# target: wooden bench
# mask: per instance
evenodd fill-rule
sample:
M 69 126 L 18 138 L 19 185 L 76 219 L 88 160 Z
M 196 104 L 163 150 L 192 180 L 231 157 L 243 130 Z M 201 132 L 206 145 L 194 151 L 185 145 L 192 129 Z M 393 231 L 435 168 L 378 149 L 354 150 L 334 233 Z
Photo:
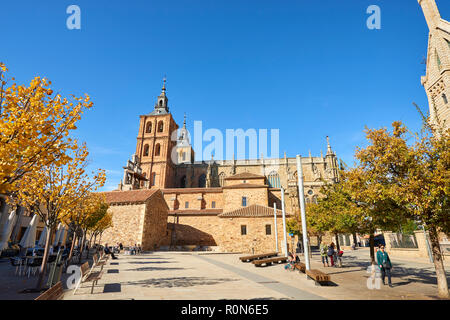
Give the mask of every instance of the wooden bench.
M 315 281 L 315 284 L 318 285 L 328 285 L 330 281 L 330 275 L 327 274 L 319 270 L 313 269 L 311 270 L 306 270 L 305 272 L 309 278 L 310 278 Z
M 47 290 L 35 299 L 36 300 L 59 300 L 63 297 L 64 293 L 61 280 L 53 286 Z
M 248 262 L 260 259 L 265 259 L 277 256 L 279 254 L 276 252 L 271 252 L 273 253 L 268 253 L 253 255 L 240 257 L 239 259 L 243 262 Z
M 103 260 L 100 259 L 102 258 L 99 258 L 97 254 L 94 254 L 93 259 L 94 267 L 99 267 L 99 266 L 101 267 L 101 271 L 102 271 L 104 266 L 107 262 L 107 259 Z
M 256 260 L 253 260 L 252 263 L 257 267 L 262 265 L 265 264 L 266 266 L 271 265 L 274 263 L 286 263 L 288 259 L 287 257 L 276 257 L 272 258 Z
M 93 271 L 94 266 L 94 264 L 92 268 L 89 267 L 89 263 L 85 262 L 81 267 L 81 277 L 75 289 L 74 290 L 74 296 L 77 289 L 78 289 L 81 283 L 90 282 L 92 282 L 91 293 L 92 295 L 94 287 L 101 278 L 103 271 Z
M 306 269 L 306 265 L 304 263 L 298 262 L 300 263 L 296 263 L 294 266 L 294 267 L 297 271 L 298 269 L 300 273 L 301 272 L 305 273 Z

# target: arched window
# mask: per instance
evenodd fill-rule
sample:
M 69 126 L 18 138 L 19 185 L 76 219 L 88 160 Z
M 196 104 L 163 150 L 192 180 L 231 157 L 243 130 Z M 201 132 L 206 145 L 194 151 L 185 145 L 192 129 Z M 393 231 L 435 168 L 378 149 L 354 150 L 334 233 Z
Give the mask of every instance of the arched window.
M 317 204 L 318 204 L 317 196 L 316 195 L 312 197 L 312 203 Z
M 268 178 L 269 182 L 269 187 L 272 188 L 280 188 L 280 178 L 277 172 L 273 171 L 269 174 Z
M 224 185 L 224 181 L 226 176 L 224 172 L 223 172 L 219 174 L 219 184 L 222 188 Z
M 442 93 L 442 97 L 443 99 L 445 104 L 448 104 L 448 99 L 445 93 L 443 95 Z
M 149 146 L 147 143 L 144 147 L 144 154 L 142 155 L 147 156 L 149 155 Z
M 159 102 L 159 106 L 162 107 L 163 106 L 163 102 L 161 99 Z
M 155 156 L 160 156 L 160 150 L 161 152 L 160 148 L 161 149 L 159 142 L 157 145 L 156 143 L 155 152 Z
M 180 183 L 180 187 L 182 188 L 186 188 L 186 176 L 183 176 L 181 179 Z
M 184 152 L 182 152 L 182 161 L 185 161 L 186 159 L 186 153 Z
M 155 186 L 156 182 L 156 173 L 152 173 L 151 178 L 151 186 Z
M 164 125 L 163 121 L 159 121 L 158 126 L 158 132 L 163 132 L 164 126 Z
M 152 127 L 152 122 L 148 122 L 146 126 L 146 133 L 151 133 Z
M 206 176 L 207 175 L 203 174 L 199 177 L 198 184 L 199 188 L 203 188 L 206 187 Z

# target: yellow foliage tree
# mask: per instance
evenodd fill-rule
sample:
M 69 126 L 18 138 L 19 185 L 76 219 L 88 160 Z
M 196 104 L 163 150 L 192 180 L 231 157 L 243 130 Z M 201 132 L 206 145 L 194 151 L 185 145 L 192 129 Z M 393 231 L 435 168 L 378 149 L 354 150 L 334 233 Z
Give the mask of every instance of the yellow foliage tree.
M 69 155 L 71 160 L 65 165 L 61 166 L 54 163 L 44 166 L 24 176 L 21 180 L 17 195 L 19 203 L 39 215 L 46 225 L 48 229 L 46 244 L 39 278 L 37 286 L 38 291 L 41 288 L 43 283 L 50 245 L 50 238 L 55 229 L 58 222 L 67 220 L 67 218 L 77 206 L 77 204 L 84 199 L 92 192 L 103 186 L 105 181 L 105 174 L 104 170 L 99 170 L 91 175 L 86 173 L 88 152 L 85 143 L 79 148 L 74 140 L 69 149 L 73 151 Z
M 80 119 L 83 112 L 93 106 L 88 95 L 83 98 L 78 98 L 72 95 L 69 99 L 63 97 L 59 94 L 54 94 L 51 88 L 51 82 L 45 78 L 37 77 L 30 82 L 29 86 L 19 85 L 15 83 L 9 84 L 14 78 L 6 79 L 7 67 L 0 61 L 0 193 L 7 194 L 13 194 L 18 190 L 21 179 L 29 173 L 34 171 L 38 171 L 51 165 L 62 166 L 70 161 L 70 156 L 66 153 L 71 151 L 76 146 L 69 136 L 69 132 L 76 129 L 76 122 Z

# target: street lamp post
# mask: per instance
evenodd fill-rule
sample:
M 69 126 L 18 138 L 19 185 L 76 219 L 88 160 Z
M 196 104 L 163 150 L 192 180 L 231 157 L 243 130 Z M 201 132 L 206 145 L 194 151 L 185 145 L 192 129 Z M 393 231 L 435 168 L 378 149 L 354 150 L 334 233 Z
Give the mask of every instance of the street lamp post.
M 310 270 L 310 261 L 309 248 L 307 234 L 306 216 L 305 207 L 304 191 L 303 182 L 303 172 L 301 162 L 301 156 L 297 154 L 296 160 L 297 158 L 297 166 L 298 184 L 299 196 L 298 194 L 300 204 L 301 214 L 302 226 L 303 240 L 304 254 L 305 260 L 306 270 Z

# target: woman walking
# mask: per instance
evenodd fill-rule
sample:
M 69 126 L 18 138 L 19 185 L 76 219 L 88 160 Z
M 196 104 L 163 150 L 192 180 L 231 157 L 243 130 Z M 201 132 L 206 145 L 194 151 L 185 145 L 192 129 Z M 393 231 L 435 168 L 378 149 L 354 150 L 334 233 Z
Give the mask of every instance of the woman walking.
M 324 267 L 328 266 L 329 267 L 328 257 L 327 255 L 328 247 L 325 242 L 322 242 L 320 245 L 320 253 L 322 261 Z M 326 262 L 326 266 L 325 264 Z
M 335 266 L 334 256 L 335 252 L 334 247 L 335 246 L 333 242 L 332 242 L 328 248 L 328 250 L 327 254 L 330 259 L 331 265 L 331 266 Z
M 380 267 L 382 275 L 382 281 L 384 286 L 385 284 L 385 277 L 387 274 L 388 278 L 388 283 L 389 287 L 392 287 L 391 278 L 391 271 L 392 265 L 389 256 L 385 250 L 384 246 L 380 246 L 380 250 L 377 253 L 377 262 L 379 267 Z

